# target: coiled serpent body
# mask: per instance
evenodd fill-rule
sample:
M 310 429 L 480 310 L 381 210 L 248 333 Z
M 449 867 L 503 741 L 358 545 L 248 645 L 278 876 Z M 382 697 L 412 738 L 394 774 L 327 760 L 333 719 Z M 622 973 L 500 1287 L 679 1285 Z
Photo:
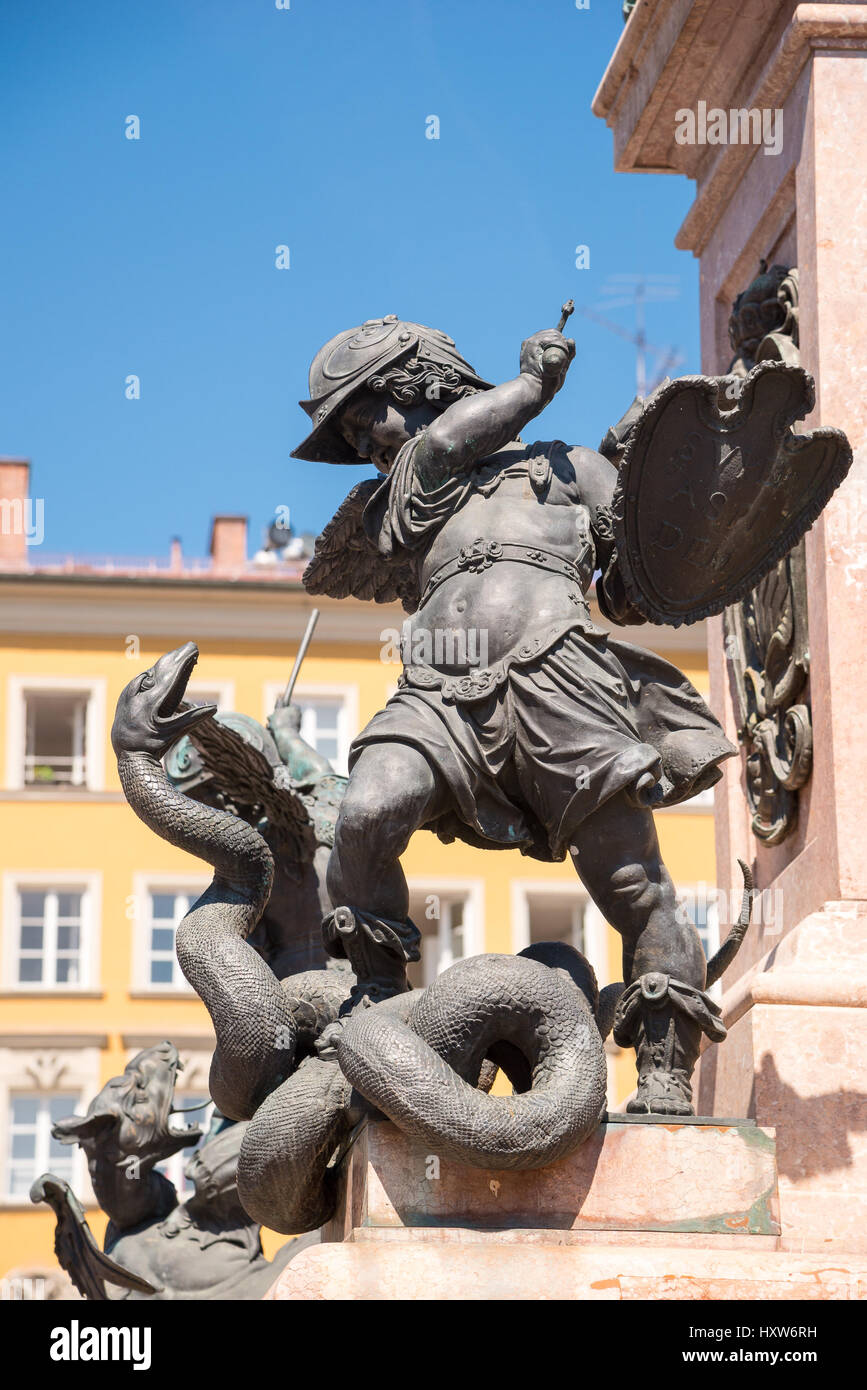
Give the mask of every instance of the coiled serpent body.
M 442 1156 L 476 1166 L 498 1168 L 539 1168 L 573 1151 L 598 1125 L 605 1102 L 606 1070 L 603 1046 L 582 974 L 592 975 L 583 958 L 570 947 L 552 944 L 545 949 L 550 963 L 524 956 L 486 955 L 467 958 L 448 969 L 423 992 L 400 995 L 373 1008 L 357 1011 L 346 1024 L 337 1046 L 340 1067 L 351 1084 L 406 1133 L 427 1143 Z M 496 1061 L 513 1081 L 514 1095 L 488 1095 L 478 1085 L 486 1061 Z

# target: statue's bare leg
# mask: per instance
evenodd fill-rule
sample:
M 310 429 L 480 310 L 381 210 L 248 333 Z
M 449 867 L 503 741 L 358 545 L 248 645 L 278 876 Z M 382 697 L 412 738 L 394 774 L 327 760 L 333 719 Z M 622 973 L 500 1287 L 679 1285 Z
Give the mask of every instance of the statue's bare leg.
M 615 1024 L 616 1041 L 636 1047 L 639 1076 L 638 1093 L 628 1108 L 643 1112 L 692 1113 L 690 1078 L 698 1053 L 702 1030 L 712 1036 L 719 1027 L 716 1006 L 702 993 L 706 976 L 706 962 L 698 933 L 677 900 L 672 880 L 661 859 L 652 813 L 632 806 L 622 794 L 607 801 L 573 832 L 571 850 L 576 870 L 594 902 L 623 939 L 624 990 Z
M 705 980 L 705 957 L 697 931 L 677 902 L 673 882 L 661 858 L 653 814 L 630 805 L 623 794 L 606 801 L 574 831 L 571 847 L 573 863 L 586 889 L 607 920 L 622 935 L 624 980 L 626 984 L 649 971 L 662 971 L 701 989 Z
M 363 994 L 375 1000 L 406 989 L 406 961 L 418 959 L 418 930 L 408 921 L 408 888 L 399 860 L 415 830 L 436 816 L 441 796 L 434 773 L 426 759 L 413 746 L 384 742 L 365 746 L 355 763 L 336 824 L 334 845 L 327 870 L 327 887 L 334 910 L 325 920 L 323 929 L 326 948 L 332 955 L 348 957 L 360 981 L 353 1004 Z

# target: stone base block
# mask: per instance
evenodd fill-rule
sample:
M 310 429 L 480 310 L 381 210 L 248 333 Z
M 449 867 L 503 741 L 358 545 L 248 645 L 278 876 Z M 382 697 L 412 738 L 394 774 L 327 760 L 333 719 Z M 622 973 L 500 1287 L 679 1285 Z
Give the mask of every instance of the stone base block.
M 527 1172 L 486 1171 L 453 1164 L 415 1144 L 387 1121 L 367 1123 L 343 1165 L 342 1191 L 336 1217 L 322 1232 L 322 1242 L 305 1248 L 284 1268 L 267 1297 L 276 1300 L 438 1300 L 861 1299 L 867 1296 L 867 1256 L 824 1257 L 780 1249 L 773 1132 L 743 1121 L 628 1122 L 612 1117 L 573 1157 L 546 1168 Z
M 809 1254 L 780 1248 L 774 1133 L 747 1121 L 610 1117 L 576 1154 L 547 1168 L 520 1172 L 466 1168 L 427 1151 L 386 1121 L 371 1121 L 361 1130 L 344 1163 L 337 1215 L 322 1231 L 322 1242 L 301 1250 L 282 1271 L 267 1297 L 277 1300 L 702 1300 L 861 1299 L 867 1296 L 867 1256 Z
M 483 1170 L 449 1162 L 410 1139 L 389 1122 L 368 1123 L 350 1152 L 344 1171 L 344 1192 L 335 1220 L 324 1230 L 324 1240 L 347 1240 L 360 1229 L 452 1227 L 481 1230 L 501 1228 L 770 1235 L 779 1234 L 773 1132 L 741 1121 L 626 1123 L 611 1117 L 573 1156 L 549 1167 L 526 1171 Z
M 277 1300 L 611 1300 L 818 1300 L 863 1299 L 867 1294 L 867 1258 L 824 1265 L 819 1259 L 766 1250 L 688 1248 L 681 1245 L 648 1247 L 578 1242 L 552 1243 L 549 1233 L 521 1232 L 518 1240 L 505 1242 L 495 1233 L 448 1232 L 404 1232 L 401 1239 L 351 1241 L 318 1245 L 305 1250 L 286 1267 L 266 1297 Z

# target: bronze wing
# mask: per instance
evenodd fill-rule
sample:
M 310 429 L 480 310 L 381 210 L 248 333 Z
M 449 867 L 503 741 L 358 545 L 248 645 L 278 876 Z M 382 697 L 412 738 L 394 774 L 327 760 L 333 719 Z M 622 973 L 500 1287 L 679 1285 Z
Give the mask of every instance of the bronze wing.
M 316 541 L 313 556 L 303 576 L 304 588 L 312 595 L 322 594 L 336 598 L 354 597 L 384 603 L 400 600 L 407 613 L 415 612 L 421 599 L 415 567 L 403 556 L 387 557 L 380 554 L 364 530 L 362 517 L 366 504 L 383 483 L 380 479 L 364 479 L 353 488 Z
M 259 807 L 277 838 L 282 861 L 290 875 L 297 876 L 302 866 L 313 858 L 316 848 L 313 825 L 304 802 L 292 787 L 290 778 L 281 764 L 272 764 L 262 751 L 254 746 L 228 725 L 211 717 L 204 720 L 189 731 L 189 738 L 199 753 L 216 786 L 230 802 L 248 807 Z
M 91 1301 L 108 1301 L 106 1282 L 146 1295 L 152 1295 L 160 1291 L 147 1281 L 113 1260 L 98 1247 L 80 1204 L 68 1184 L 50 1173 L 45 1173 L 34 1182 L 30 1190 L 30 1198 L 34 1203 L 45 1202 L 51 1206 L 56 1216 L 55 1253 L 60 1264 L 84 1298 Z

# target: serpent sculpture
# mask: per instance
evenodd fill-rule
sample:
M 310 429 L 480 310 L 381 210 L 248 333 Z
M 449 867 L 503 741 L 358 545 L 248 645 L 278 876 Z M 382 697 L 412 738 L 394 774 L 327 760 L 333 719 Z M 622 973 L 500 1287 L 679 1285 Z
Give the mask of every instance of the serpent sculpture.
M 280 981 L 248 942 L 268 900 L 274 869 L 271 852 L 256 828 L 224 811 L 190 800 L 171 785 L 160 760 L 179 737 L 214 713 L 214 707 L 185 705 L 183 695 L 199 651 L 190 641 L 129 682 L 119 699 L 112 734 L 123 791 L 133 810 L 156 834 L 212 864 L 215 877 L 177 928 L 177 954 L 181 969 L 212 1015 L 217 1044 L 211 1068 L 210 1091 L 220 1110 L 233 1119 L 249 1121 L 238 1161 L 238 1191 L 250 1217 L 286 1234 L 313 1230 L 331 1217 L 336 1200 L 339 1159 L 357 1123 L 376 1110 L 447 1158 L 486 1168 L 540 1167 L 573 1152 L 598 1125 L 605 1107 L 606 1069 L 603 1044 L 623 985 L 610 986 L 599 996 L 593 971 L 581 953 L 562 943 L 538 944 L 517 956 L 483 955 L 459 961 L 424 989 L 351 1010 L 352 973 L 331 969 L 307 971 Z M 488 1094 L 499 1066 L 515 1088 L 511 1097 Z M 749 894 L 745 913 L 728 940 L 743 935 L 749 914 Z

